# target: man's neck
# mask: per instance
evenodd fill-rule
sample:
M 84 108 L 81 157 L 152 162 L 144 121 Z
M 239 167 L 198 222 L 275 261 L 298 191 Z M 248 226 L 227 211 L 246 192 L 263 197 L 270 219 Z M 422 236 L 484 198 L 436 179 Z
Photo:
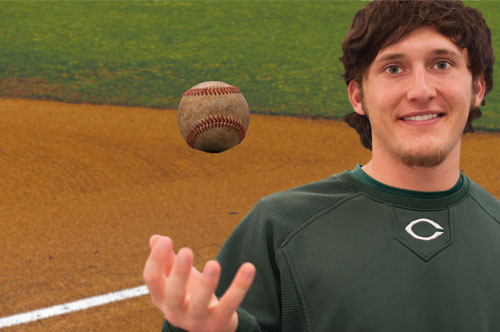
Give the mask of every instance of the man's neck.
M 459 165 L 459 151 L 452 151 L 444 161 L 440 165 L 433 167 L 409 167 L 398 161 L 388 158 L 376 158 L 374 155 L 371 160 L 361 168 L 370 176 L 380 182 L 393 187 L 409 190 L 430 192 L 437 191 L 444 191 L 452 188 L 457 182 L 460 176 Z

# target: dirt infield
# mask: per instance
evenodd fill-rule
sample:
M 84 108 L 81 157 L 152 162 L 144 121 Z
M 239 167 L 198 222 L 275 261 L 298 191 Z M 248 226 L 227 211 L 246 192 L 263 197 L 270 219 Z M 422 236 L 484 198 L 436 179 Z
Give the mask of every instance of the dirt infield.
M 249 210 L 262 196 L 323 178 L 369 160 L 369 152 L 363 149 L 355 132 L 342 122 L 285 117 L 252 115 L 247 136 L 239 146 L 220 154 L 209 154 L 188 148 L 177 129 L 176 112 L 126 107 L 78 105 L 51 102 L 1 98 L 0 104 L 0 248 L 2 252 L 0 286 L 0 318 L 88 297 L 142 285 L 142 270 L 149 251 L 148 238 L 155 233 L 172 236 L 176 249 L 189 245 L 195 252 L 195 263 L 199 268 L 216 254 L 224 240 Z M 151 305 L 148 295 L 134 299 L 5 329 L 9 331 L 159 331 L 162 315 Z M 464 137 L 462 167 L 463 171 L 496 196 L 500 197 L 500 134 L 474 133 Z

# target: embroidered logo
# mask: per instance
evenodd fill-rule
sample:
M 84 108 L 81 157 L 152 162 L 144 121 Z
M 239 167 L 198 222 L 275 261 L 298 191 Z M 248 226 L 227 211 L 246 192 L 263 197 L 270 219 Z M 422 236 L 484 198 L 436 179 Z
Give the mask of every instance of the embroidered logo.
M 437 238 L 443 234 L 444 229 L 440 225 L 430 219 L 422 218 L 413 221 L 405 227 L 406 232 L 416 239 L 425 241 L 429 241 Z M 436 230 L 431 236 L 424 237 L 418 235 L 413 231 L 413 227 L 418 224 L 423 222 L 427 223 L 433 226 Z

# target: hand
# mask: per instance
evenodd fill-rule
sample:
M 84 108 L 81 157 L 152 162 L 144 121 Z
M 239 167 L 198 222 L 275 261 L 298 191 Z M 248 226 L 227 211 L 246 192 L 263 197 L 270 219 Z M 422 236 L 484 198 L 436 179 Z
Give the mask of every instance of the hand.
M 151 253 L 146 263 L 143 276 L 150 293 L 153 304 L 161 310 L 170 324 L 191 332 L 234 332 L 238 324 L 238 318 L 236 310 L 250 287 L 255 275 L 255 267 L 250 263 L 244 263 L 239 269 L 231 284 L 223 296 L 218 300 L 214 293 L 219 280 L 221 268 L 217 261 L 210 261 L 205 264 L 202 274 L 193 267 L 193 254 L 190 248 L 181 248 L 176 256 L 172 248 L 171 238 L 155 235 L 150 238 Z

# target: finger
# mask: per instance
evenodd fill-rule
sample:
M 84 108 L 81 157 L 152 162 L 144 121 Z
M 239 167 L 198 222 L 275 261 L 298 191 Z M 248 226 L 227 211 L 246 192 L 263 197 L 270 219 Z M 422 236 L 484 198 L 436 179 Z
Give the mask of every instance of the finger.
M 164 293 L 165 279 L 163 273 L 169 257 L 169 251 L 171 251 L 171 241 L 159 239 L 152 249 L 145 266 L 143 276 L 154 303 L 160 303 L 163 298 Z
M 186 303 L 186 288 L 193 262 L 193 254 L 190 248 L 181 248 L 174 260 L 173 266 L 169 277 L 166 281 L 166 304 L 168 309 L 174 314 L 184 310 Z
M 151 236 L 149 241 L 150 249 L 152 249 L 154 247 L 158 240 L 162 238 L 162 236 L 156 234 Z
M 168 278 L 171 272 L 172 267 L 175 259 L 175 256 L 173 250 L 173 244 L 172 240 L 168 237 L 162 237 L 156 241 L 161 241 L 164 243 L 166 250 L 165 262 L 164 271 L 165 276 Z
M 158 242 L 161 241 L 165 244 L 162 245 L 166 246 L 165 266 L 164 270 L 165 276 L 168 277 L 170 273 L 175 256 L 174 257 L 173 248 L 173 244 L 171 238 L 165 236 L 153 235 L 150 239 L 150 245 L 152 249 L 153 249 Z
M 192 316 L 194 321 L 202 322 L 204 318 L 207 314 L 209 305 L 212 299 L 219 280 L 221 267 L 217 261 L 209 261 L 205 266 L 200 279 L 193 292 L 189 310 Z
M 243 300 L 254 279 L 255 273 L 255 267 L 250 263 L 244 263 L 239 269 L 231 284 L 219 302 L 215 309 L 215 317 L 224 320 L 229 320 L 240 304 Z

